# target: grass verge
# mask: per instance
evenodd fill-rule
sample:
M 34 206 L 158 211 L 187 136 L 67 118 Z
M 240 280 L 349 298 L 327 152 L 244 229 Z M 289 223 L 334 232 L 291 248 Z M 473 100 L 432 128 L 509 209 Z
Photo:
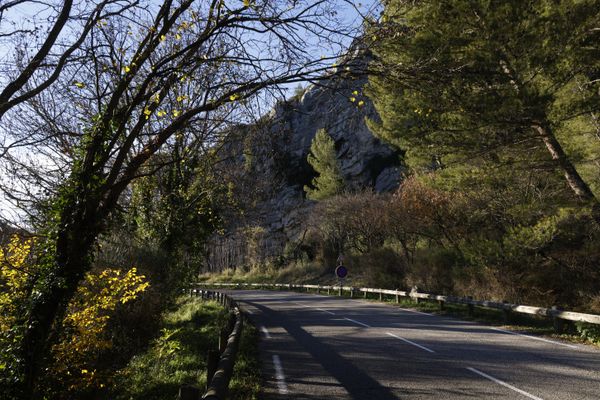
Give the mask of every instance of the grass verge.
M 133 358 L 125 368 L 118 373 L 116 388 L 111 398 L 126 400 L 153 400 L 176 399 L 181 384 L 192 384 L 204 389 L 206 385 L 206 355 L 208 350 L 217 348 L 219 330 L 226 324 L 227 316 L 225 309 L 215 302 L 210 301 L 204 302 L 190 297 L 182 297 L 177 300 L 175 307 L 163 316 L 160 334 L 145 352 Z M 247 400 L 257 399 L 260 388 L 260 370 L 257 346 L 258 336 L 255 328 L 251 324 L 246 323 L 242 334 L 238 356 L 230 386 L 232 398 Z

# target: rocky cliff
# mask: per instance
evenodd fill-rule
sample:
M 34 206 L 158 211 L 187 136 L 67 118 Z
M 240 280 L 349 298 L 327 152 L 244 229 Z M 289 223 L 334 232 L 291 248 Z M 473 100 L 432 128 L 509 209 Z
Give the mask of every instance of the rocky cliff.
M 309 184 L 315 173 L 306 161 L 312 140 L 317 130 L 323 127 L 335 141 L 337 158 L 349 190 L 360 190 L 368 188 L 381 192 L 394 190 L 399 184 L 400 177 L 399 156 L 397 152 L 373 136 L 365 124 L 365 117 L 377 118 L 373 106 L 363 94 L 364 79 L 349 78 L 345 79 L 336 78 L 311 85 L 288 100 L 280 103 L 256 125 L 240 127 L 240 140 L 228 150 L 234 154 L 230 170 L 236 171 L 237 197 L 243 208 L 243 215 L 230 218 L 226 235 L 214 237 L 209 248 L 211 269 L 219 269 L 246 264 L 249 258 L 258 263 L 280 255 L 287 243 L 297 240 L 304 232 L 306 220 L 314 203 L 305 198 L 303 187 Z

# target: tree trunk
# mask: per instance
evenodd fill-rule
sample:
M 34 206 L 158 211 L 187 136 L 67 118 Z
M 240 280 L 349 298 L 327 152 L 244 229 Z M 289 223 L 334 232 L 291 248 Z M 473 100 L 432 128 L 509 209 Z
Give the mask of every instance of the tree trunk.
M 47 260 L 52 265 L 45 265 L 49 272 L 43 278 L 42 286 L 40 295 L 34 298 L 31 305 L 23 341 L 24 385 L 21 391 L 23 398 L 27 399 L 36 397 L 36 387 L 46 362 L 51 343 L 52 333 L 64 313 L 69 302 L 77 291 L 79 283 L 91 266 L 91 256 L 96 237 L 99 232 L 98 216 L 88 202 L 79 200 L 78 196 L 69 196 L 68 202 L 63 209 L 56 238 L 56 251 L 54 255 L 50 254 Z
M 531 126 L 541 137 L 552 157 L 562 170 L 568 185 L 578 198 L 586 202 L 593 203 L 594 207 L 598 204 L 598 200 L 585 181 L 581 177 L 575 167 L 571 162 L 549 126 L 541 123 L 535 123 Z

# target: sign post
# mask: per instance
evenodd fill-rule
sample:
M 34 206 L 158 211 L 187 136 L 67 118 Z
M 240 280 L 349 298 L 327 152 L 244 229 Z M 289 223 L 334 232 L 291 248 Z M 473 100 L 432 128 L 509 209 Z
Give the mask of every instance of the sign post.
M 335 273 L 336 275 L 339 279 L 339 286 L 340 284 L 339 291 L 339 296 L 343 295 L 342 294 L 342 289 L 344 280 L 346 277 L 348 273 L 348 271 L 346 267 L 340 264 L 336 268 Z

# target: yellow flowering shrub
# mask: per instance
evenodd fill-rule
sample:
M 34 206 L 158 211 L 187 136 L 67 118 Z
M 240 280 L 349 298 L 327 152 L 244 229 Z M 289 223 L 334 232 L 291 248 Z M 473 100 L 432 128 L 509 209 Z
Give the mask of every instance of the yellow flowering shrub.
M 126 272 L 115 269 L 109 269 L 87 274 L 67 308 L 58 340 L 51 350 L 54 360 L 48 371 L 47 378 L 59 386 L 59 391 L 73 394 L 100 389 L 110 385 L 110 371 L 103 371 L 99 366 L 99 358 L 113 347 L 108 328 L 110 319 L 118 307 L 134 300 L 149 287 L 144 275 L 139 275 L 135 267 Z M 4 347 L 13 342 L 10 331 L 18 322 L 19 314 L 23 312 L 19 307 L 27 296 L 28 277 L 36 275 L 36 264 L 31 258 L 31 252 L 36 240 L 19 237 L 15 234 L 5 246 L 0 246 L 0 344 Z M 8 368 L 7 359 L 0 360 L 0 370 Z
M 0 333 L 8 331 L 14 324 L 17 311 L 17 302 L 23 297 L 28 276 L 31 272 L 27 263 L 31 249 L 34 243 L 34 239 L 23 239 L 15 234 L 5 246 L 0 246 Z
M 98 356 L 104 351 L 109 350 L 112 346 L 111 340 L 107 333 L 107 327 L 111 316 L 119 305 L 125 304 L 135 299 L 146 290 L 149 284 L 143 275 L 138 275 L 136 268 L 132 268 L 126 272 L 113 269 L 106 269 L 98 273 L 90 273 L 86 275 L 84 283 L 80 286 L 76 295 L 69 305 L 63 324 L 63 331 L 61 339 L 53 348 L 54 361 L 52 371 L 52 375 L 57 379 L 70 391 L 93 390 L 103 388 L 111 383 L 110 377 L 97 368 Z

